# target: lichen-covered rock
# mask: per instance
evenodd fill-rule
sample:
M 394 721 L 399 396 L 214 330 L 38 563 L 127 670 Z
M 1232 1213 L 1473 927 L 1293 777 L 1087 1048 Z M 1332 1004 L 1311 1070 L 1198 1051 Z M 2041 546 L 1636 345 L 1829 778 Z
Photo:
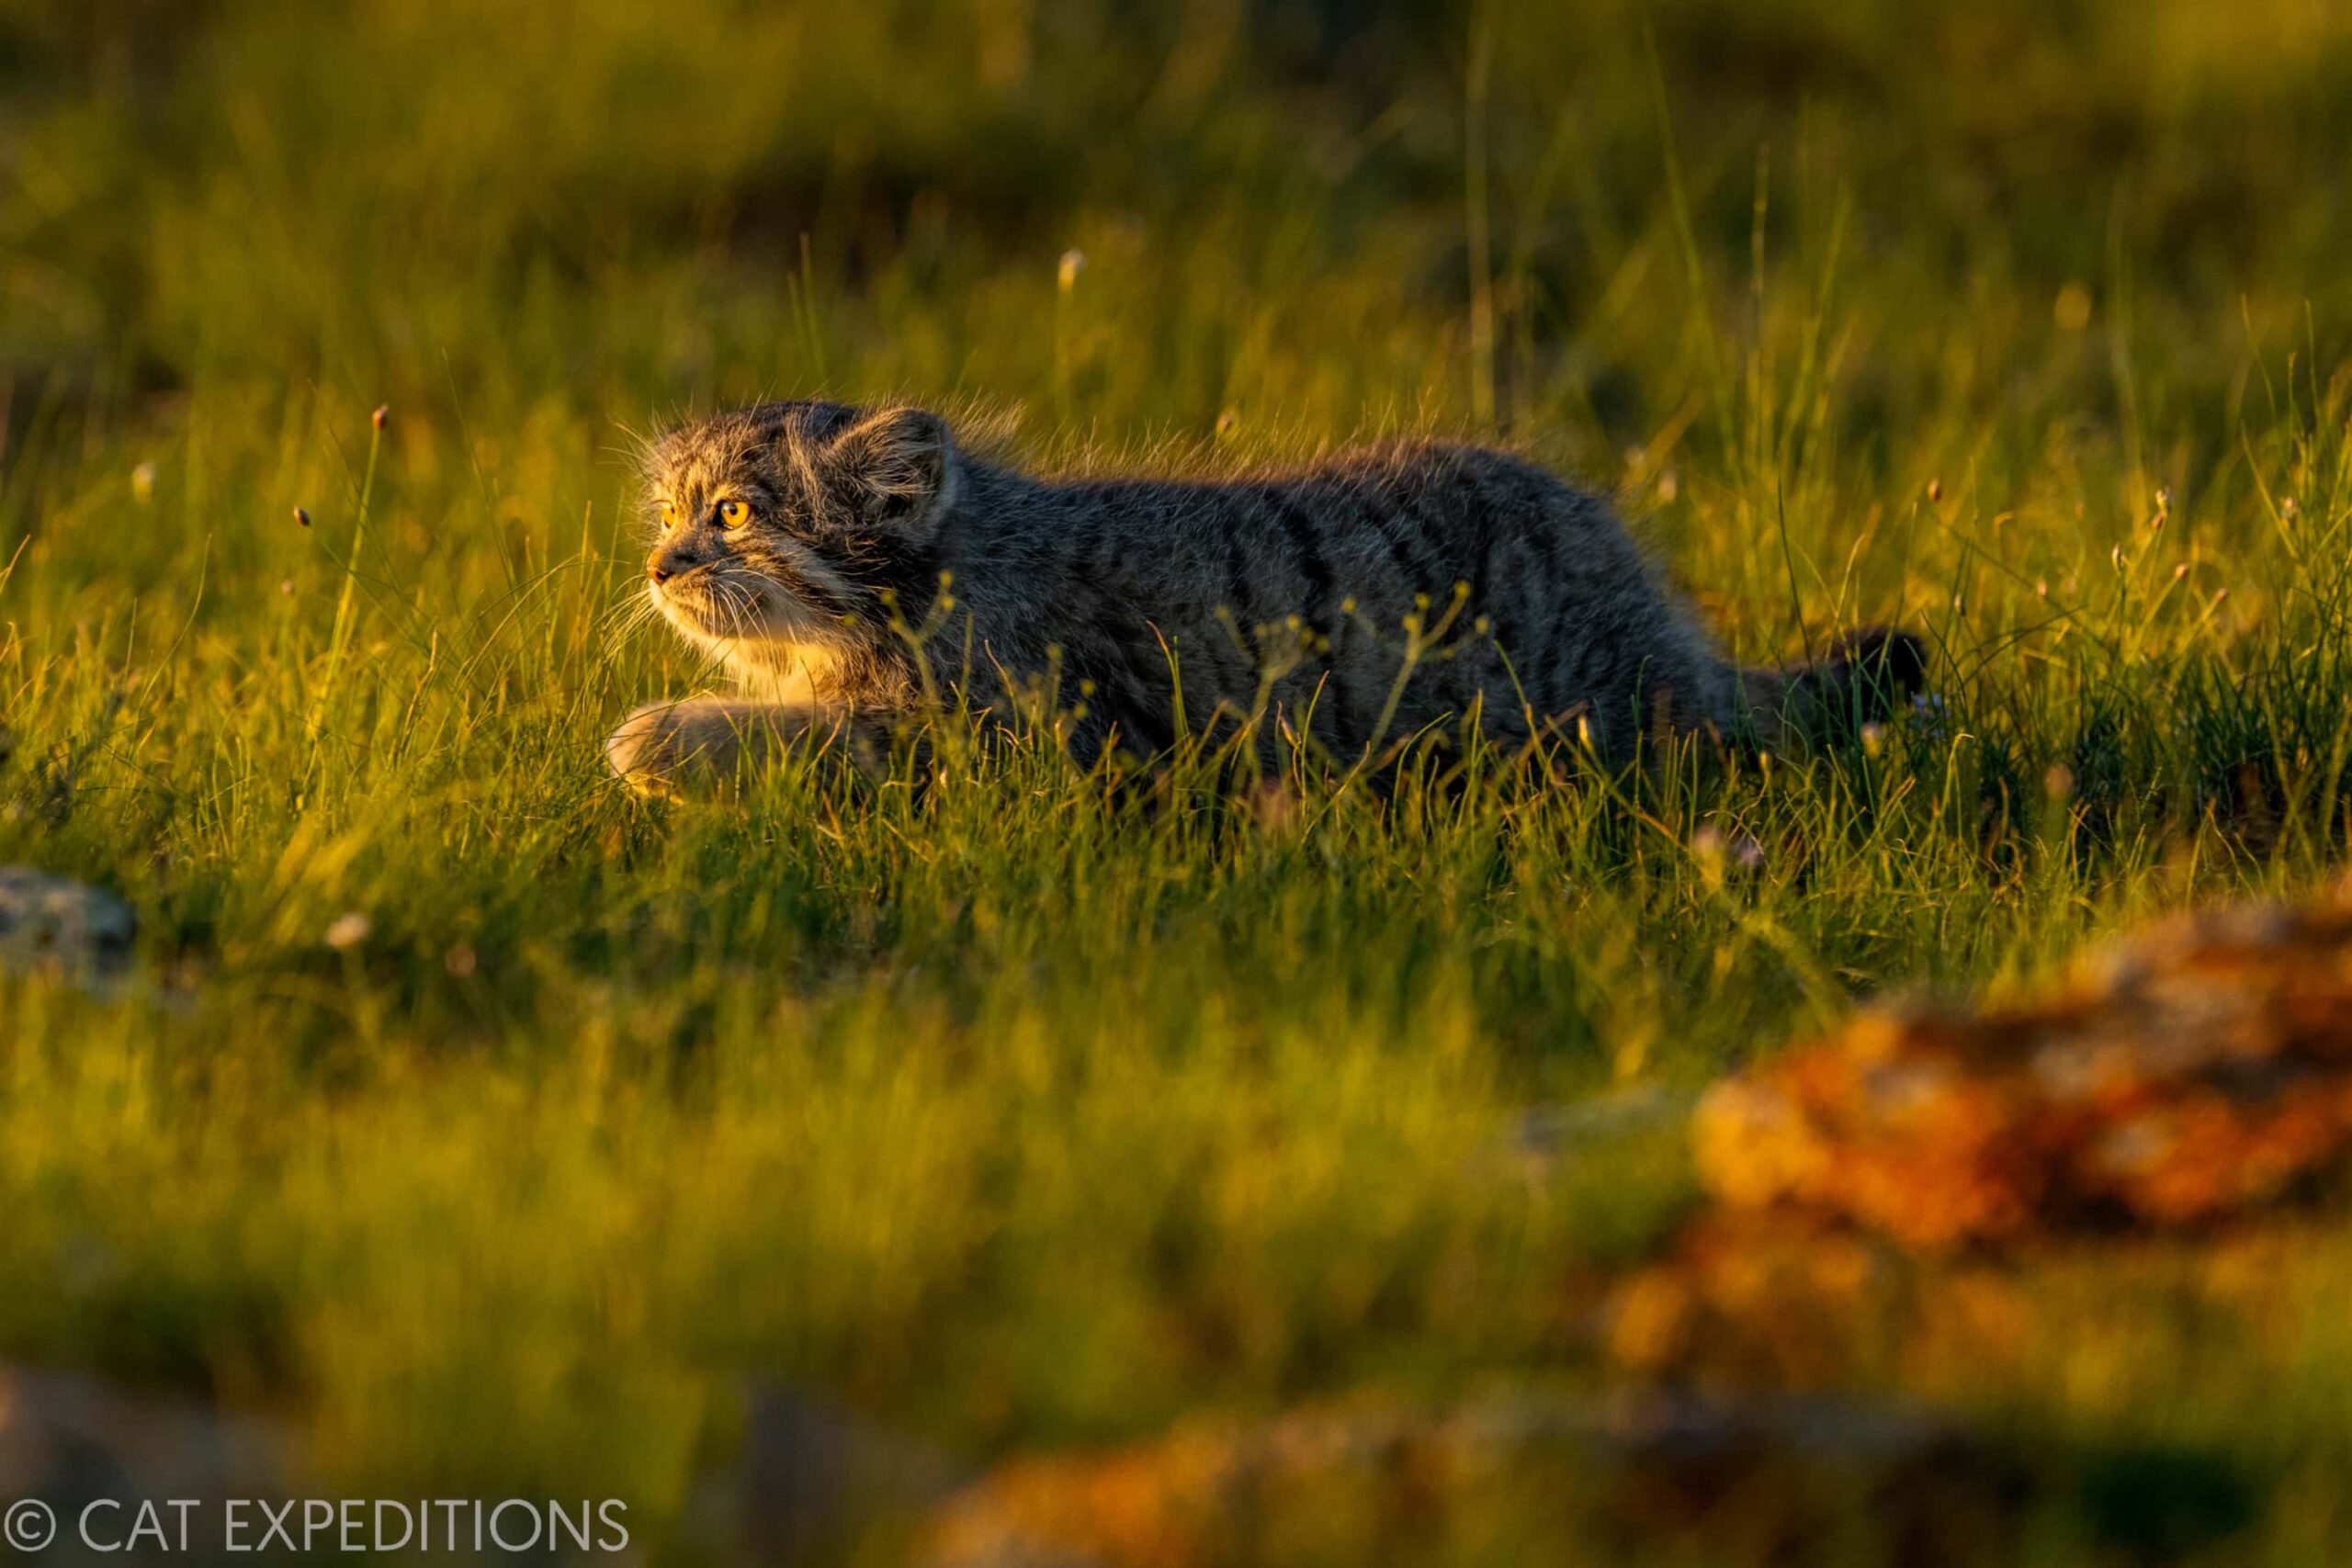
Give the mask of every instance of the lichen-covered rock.
M 2011 1491 L 2006 1462 L 1946 1422 L 1894 1406 L 1813 1397 L 1718 1401 L 1654 1393 L 1611 1398 L 1521 1391 L 1430 1413 L 1374 1400 L 1303 1407 L 1258 1422 L 1192 1422 L 1129 1449 L 1018 1459 L 957 1495 L 936 1517 L 924 1559 L 935 1568 L 1168 1568 L 1230 1562 L 1409 1561 L 1613 1561 L 1688 1548 L 1733 1519 L 1764 1559 L 1806 1560 L 1806 1549 L 1851 1528 L 1858 1502 L 1876 1500 L 1869 1527 L 1895 1541 L 1940 1543 L 1898 1555 L 1903 1562 L 1961 1561 L 2001 1526 Z M 1933 1511 L 1933 1519 L 1910 1517 L 1914 1501 Z
M 2205 1247 L 2226 1221 L 2236 1235 L 2292 1217 L 2352 1167 L 2352 903 L 2330 901 L 2301 908 L 2255 907 L 2183 917 L 2147 929 L 2086 963 L 2045 998 L 1996 1009 L 1872 1009 L 1834 1035 L 1713 1086 L 1694 1111 L 1691 1143 L 1701 1183 L 1713 1199 L 1649 1265 L 1617 1281 L 1602 1314 L 1608 1348 L 1623 1368 L 1747 1389 L 1838 1386 L 1885 1364 L 1973 1303 L 2010 1300 L 2011 1338 L 2031 1339 L 2037 1310 L 2013 1280 L 2085 1251 Z
M 49 973 L 84 983 L 115 977 L 130 965 L 137 922 L 132 908 L 109 893 L 27 866 L 0 866 L 0 965 L 17 973 Z
M 1694 1151 L 1702 1181 L 1724 1207 L 1801 1213 L 1849 1224 L 1918 1249 L 2007 1243 L 2056 1232 L 2209 1221 L 2278 1201 L 2352 1152 L 2352 902 L 2304 908 L 2253 908 L 2178 919 L 2154 927 L 2089 963 L 2048 1001 L 1988 1010 L 1872 1010 L 1828 1041 L 1799 1049 L 1708 1091 L 1693 1118 Z

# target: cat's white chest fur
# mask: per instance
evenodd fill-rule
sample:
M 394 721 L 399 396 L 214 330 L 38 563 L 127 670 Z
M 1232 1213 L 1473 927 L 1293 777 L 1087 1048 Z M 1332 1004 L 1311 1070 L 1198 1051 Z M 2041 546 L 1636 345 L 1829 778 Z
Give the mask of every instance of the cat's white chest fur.
M 741 694 L 757 701 L 781 705 L 815 705 L 820 701 L 819 685 L 838 659 L 837 651 L 822 643 L 760 639 L 729 641 L 723 655 Z

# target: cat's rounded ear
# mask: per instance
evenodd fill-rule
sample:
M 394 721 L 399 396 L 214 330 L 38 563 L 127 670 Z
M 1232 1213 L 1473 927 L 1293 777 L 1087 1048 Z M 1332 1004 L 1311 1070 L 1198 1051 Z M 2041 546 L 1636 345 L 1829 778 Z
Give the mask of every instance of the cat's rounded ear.
M 868 523 L 912 526 L 929 519 L 943 499 L 951 480 L 953 444 L 944 421 L 924 410 L 903 408 L 873 412 L 851 423 L 831 442 L 829 465 L 839 478 L 854 510 Z

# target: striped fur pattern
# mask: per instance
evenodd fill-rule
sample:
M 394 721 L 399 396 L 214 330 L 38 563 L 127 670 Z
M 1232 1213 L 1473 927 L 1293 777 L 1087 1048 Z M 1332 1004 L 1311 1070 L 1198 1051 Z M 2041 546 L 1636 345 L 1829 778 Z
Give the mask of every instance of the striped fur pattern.
M 1790 670 L 1746 670 L 1725 662 L 1600 501 L 1510 455 L 1471 446 L 1419 443 L 1355 450 L 1294 470 L 1214 480 L 1034 478 L 960 449 L 944 421 L 926 412 L 791 400 L 727 413 L 672 431 L 650 453 L 648 593 L 665 619 L 731 672 L 737 697 L 656 704 L 635 714 L 607 746 L 614 769 L 642 790 L 670 789 L 691 765 L 729 773 L 743 754 L 817 729 L 880 731 L 929 695 L 1001 718 L 1038 699 L 1065 716 L 1071 746 L 1085 759 L 1114 744 L 1142 754 L 1257 716 L 1264 747 L 1306 741 L 1345 764 L 1401 738 L 1475 725 L 1507 745 L 1548 724 L 1623 757 L 1644 729 L 1704 729 L 1778 746 L 1796 728 L 1872 716 L 1922 675 L 1919 645 L 1901 634 L 1867 634 L 1827 660 Z

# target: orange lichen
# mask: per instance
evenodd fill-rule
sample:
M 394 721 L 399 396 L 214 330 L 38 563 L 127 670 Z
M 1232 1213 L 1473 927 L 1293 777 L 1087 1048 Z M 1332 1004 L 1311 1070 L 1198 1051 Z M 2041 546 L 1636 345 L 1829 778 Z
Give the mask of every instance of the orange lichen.
M 1801 1049 L 1705 1095 L 1695 1114 L 1694 1145 L 1701 1179 L 1721 1204 L 1742 1210 L 1785 1209 L 1832 1218 L 1930 1251 L 2127 1221 L 2170 1225 L 2209 1220 L 2276 1201 L 2352 1148 L 2352 904 L 2302 910 L 2247 909 L 2167 922 L 2090 966 L 2046 1003 L 1979 1012 L 1874 1010 L 1829 1041 Z

